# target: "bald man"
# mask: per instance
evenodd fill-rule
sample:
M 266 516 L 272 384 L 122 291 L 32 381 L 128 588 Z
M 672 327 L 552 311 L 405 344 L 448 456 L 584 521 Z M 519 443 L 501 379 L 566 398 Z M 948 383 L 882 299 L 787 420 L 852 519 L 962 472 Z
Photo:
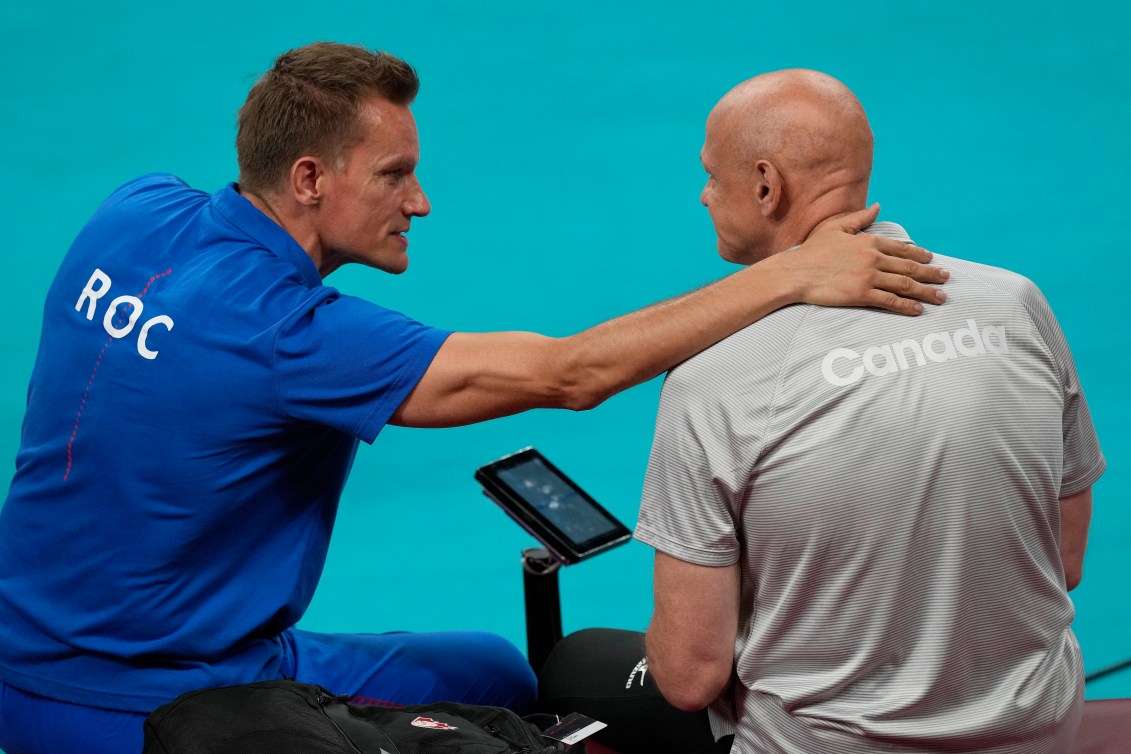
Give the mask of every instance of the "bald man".
M 638 633 L 602 632 L 567 639 L 549 659 L 545 695 L 559 702 L 586 695 L 556 680 L 564 665 L 594 651 L 636 704 L 653 688 L 681 711 L 709 709 L 714 737 L 734 734 L 733 751 L 795 754 L 948 751 L 1030 754 L 1067 751 L 1078 723 L 1083 686 L 1080 652 L 1070 627 L 1074 611 L 1067 592 L 1080 581 L 1093 486 L 1105 466 L 1067 344 L 1042 295 L 1030 281 L 1007 271 L 936 255 L 951 272 L 948 305 L 911 322 L 876 312 L 797 305 L 780 310 L 671 370 L 663 389 L 636 537 L 655 548 L 655 610 L 641 661 Z M 865 205 L 872 159 L 872 133 L 860 103 L 842 83 L 815 71 L 792 70 L 761 75 L 736 87 L 710 112 L 701 158 L 709 177 L 700 197 L 714 221 L 721 256 L 743 266 L 792 250 L 821 220 Z M 621 725 L 626 752 L 658 725 Z M 664 748 L 674 752 L 727 750 L 708 739 Z M 867 231 L 911 243 L 901 226 L 877 222 Z M 705 729 L 705 718 L 688 716 L 680 730 Z

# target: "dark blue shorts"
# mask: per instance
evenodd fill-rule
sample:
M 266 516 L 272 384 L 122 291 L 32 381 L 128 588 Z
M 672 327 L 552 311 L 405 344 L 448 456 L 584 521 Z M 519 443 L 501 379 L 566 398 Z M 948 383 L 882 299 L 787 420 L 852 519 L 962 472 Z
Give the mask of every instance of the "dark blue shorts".
M 321 634 L 291 629 L 283 634 L 282 676 L 304 682 L 319 684 L 336 694 L 350 694 L 356 703 L 378 705 L 402 705 L 446 700 L 508 707 L 524 714 L 533 706 L 536 694 L 535 678 L 523 655 L 511 644 L 495 634 L 468 632 L 357 634 Z M 74 705 L 27 693 L 0 683 L 0 749 L 7 754 L 134 754 L 141 752 L 144 714 Z

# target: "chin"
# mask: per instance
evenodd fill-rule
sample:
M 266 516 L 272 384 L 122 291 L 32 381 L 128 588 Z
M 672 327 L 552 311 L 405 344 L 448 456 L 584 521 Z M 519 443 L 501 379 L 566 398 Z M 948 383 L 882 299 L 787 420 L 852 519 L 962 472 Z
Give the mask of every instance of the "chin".
M 396 264 L 378 264 L 372 265 L 377 269 L 393 275 L 400 275 L 407 271 L 409 264 L 408 260 L 406 258 L 402 263 Z
M 406 250 L 395 254 L 382 254 L 374 258 L 370 261 L 366 262 L 367 266 L 395 275 L 399 275 L 405 272 L 409 266 L 409 257 Z
M 719 241 L 717 245 L 717 251 L 719 256 L 725 261 L 734 264 L 745 265 L 751 263 L 746 260 L 747 255 L 738 250 L 726 245 Z

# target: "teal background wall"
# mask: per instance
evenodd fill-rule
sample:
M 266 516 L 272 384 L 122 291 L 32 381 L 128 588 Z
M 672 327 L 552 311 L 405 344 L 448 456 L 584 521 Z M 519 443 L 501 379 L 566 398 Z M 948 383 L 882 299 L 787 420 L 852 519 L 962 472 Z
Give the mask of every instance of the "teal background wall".
M 437 325 L 463 330 L 527 329 L 559 336 L 720 277 L 732 268 L 716 258 L 710 220 L 697 200 L 703 177 L 698 159 L 706 113 L 738 81 L 766 70 L 811 66 L 852 86 L 870 114 L 878 142 L 872 197 L 928 249 L 1015 269 L 1042 286 L 1070 340 L 1110 467 L 1099 484 L 1085 582 L 1076 593 L 1078 631 L 1088 671 L 1131 657 L 1131 567 L 1126 378 L 1131 365 L 1126 309 L 1131 100 L 1127 5 L 1114 1 L 1002 3 L 900 1 L 784 3 L 446 2 L 111 2 L 6 3 L 0 9 L 2 227 L 7 261 L 0 316 L 6 326 L 0 374 L 0 459 L 15 459 L 26 383 L 34 360 L 43 294 L 73 235 L 109 190 L 139 173 L 168 170 L 209 191 L 235 178 L 235 112 L 256 76 L 284 49 L 320 39 L 362 43 L 402 55 L 416 66 L 424 82 L 415 109 L 422 141 L 421 179 L 435 210 L 413 226 L 410 271 L 398 278 L 363 269 L 336 272 L 327 282 Z M 524 646 L 519 551 L 531 541 L 482 496 L 471 476 L 476 466 L 533 443 L 631 526 L 635 519 L 659 386 L 654 380 L 583 414 L 537 411 L 475 427 L 445 430 L 388 429 L 357 458 L 321 588 L 302 626 L 317 630 L 488 629 Z M 595 625 L 643 629 L 649 619 L 651 550 L 635 543 L 562 573 L 566 630 Z M 1089 685 L 1089 697 L 1131 696 L 1130 670 Z

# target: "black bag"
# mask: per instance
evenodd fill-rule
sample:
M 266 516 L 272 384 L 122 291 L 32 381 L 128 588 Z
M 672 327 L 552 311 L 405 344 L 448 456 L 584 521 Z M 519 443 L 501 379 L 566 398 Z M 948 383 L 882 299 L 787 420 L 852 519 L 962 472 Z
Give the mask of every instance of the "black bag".
M 440 703 L 391 708 L 355 705 L 317 686 L 290 681 L 270 681 L 189 692 L 152 712 L 144 724 L 144 754 L 457 754 L 559 754 L 583 750 L 581 746 L 571 748 L 543 736 L 537 726 L 502 708 L 451 703 Z

